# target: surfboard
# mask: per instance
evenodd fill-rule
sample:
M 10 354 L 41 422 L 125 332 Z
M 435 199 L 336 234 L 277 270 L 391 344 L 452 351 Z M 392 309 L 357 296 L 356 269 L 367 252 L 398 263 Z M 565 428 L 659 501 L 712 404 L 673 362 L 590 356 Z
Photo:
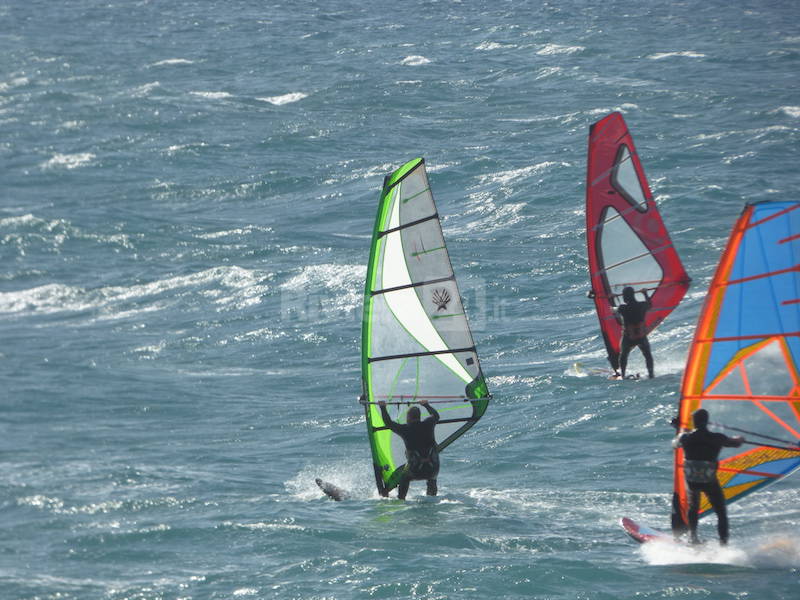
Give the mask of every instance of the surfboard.
M 330 498 L 336 501 L 341 501 L 349 498 L 350 494 L 345 490 L 329 482 L 328 482 L 316 477 L 315 481 L 322 491 Z
M 588 366 L 580 362 L 575 362 L 572 366 L 572 374 L 577 377 L 596 376 L 602 377 L 611 380 L 622 380 L 621 376 L 616 374 L 612 369 L 608 368 Z M 640 373 L 627 374 L 625 378 L 627 380 L 640 380 Z
M 633 539 L 639 543 L 645 543 L 655 541 L 677 544 L 678 543 L 673 536 L 637 522 L 627 517 L 620 518 L 620 524 L 624 531 Z

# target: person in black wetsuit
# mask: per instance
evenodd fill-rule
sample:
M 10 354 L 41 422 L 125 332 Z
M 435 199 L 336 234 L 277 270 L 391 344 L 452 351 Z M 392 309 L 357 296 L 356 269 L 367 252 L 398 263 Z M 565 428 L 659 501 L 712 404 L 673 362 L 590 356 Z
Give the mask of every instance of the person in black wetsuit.
M 698 544 L 699 540 L 697 536 L 698 514 L 701 497 L 701 493 L 705 493 L 717 516 L 718 522 L 718 533 L 721 545 L 727 545 L 729 534 L 729 527 L 725 499 L 717 477 L 718 458 L 722 447 L 740 447 L 745 440 L 741 436 L 729 437 L 721 433 L 713 433 L 708 430 L 709 413 L 704 409 L 698 409 L 693 413 L 694 431 L 681 433 L 673 441 L 673 447 L 684 447 L 684 474 L 688 490 L 688 518 L 692 544 Z
M 624 303 L 615 309 L 622 318 L 623 322 L 623 333 L 620 344 L 619 364 L 622 378 L 625 378 L 627 364 L 629 353 L 635 346 L 639 346 L 645 360 L 649 378 L 654 378 L 653 361 L 650 346 L 646 333 L 645 317 L 647 312 L 651 307 L 651 302 L 646 290 L 642 290 L 646 299 L 643 303 L 635 299 L 635 293 L 633 287 L 627 286 L 622 291 Z
M 406 460 L 405 471 L 398 485 L 398 499 L 405 499 L 411 480 L 427 480 L 427 495 L 434 497 L 437 493 L 437 479 L 439 467 L 439 460 L 436 441 L 434 435 L 434 429 L 440 418 L 439 413 L 429 405 L 427 400 L 422 400 L 418 403 L 425 407 L 430 415 L 424 421 L 420 421 L 420 409 L 415 406 L 409 408 L 406 417 L 407 424 L 399 424 L 392 420 L 386 409 L 386 404 L 383 400 L 378 402 L 383 420 L 387 427 L 403 439 L 406 449 Z

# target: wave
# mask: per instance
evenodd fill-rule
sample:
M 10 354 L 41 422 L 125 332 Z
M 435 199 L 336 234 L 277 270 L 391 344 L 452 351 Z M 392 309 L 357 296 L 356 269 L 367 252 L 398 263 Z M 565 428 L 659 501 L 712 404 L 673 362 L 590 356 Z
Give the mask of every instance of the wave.
M 161 86 L 160 82 L 157 81 L 144 84 L 133 89 L 130 93 L 131 97 L 137 98 L 147 96 L 153 90 Z
M 191 91 L 190 94 L 201 97 L 211 99 L 224 99 L 233 97 L 233 95 L 227 92 L 198 91 Z
M 41 164 L 40 167 L 44 170 L 63 168 L 70 170 L 88 165 L 96 158 L 95 154 L 88 152 L 67 154 L 56 153 L 53 157 Z
M 314 318 L 319 315 L 350 314 L 361 305 L 361 289 L 366 273 L 365 265 L 319 264 L 303 267 L 301 271 L 280 285 L 282 314 L 289 318 L 293 313 L 298 318 Z M 304 340 L 314 342 L 320 341 L 312 336 Z
M 74 130 L 86 127 L 86 121 L 80 120 L 70 120 L 62 123 L 56 131 L 59 133 L 64 130 Z
M 26 77 L 20 76 L 5 82 L 0 82 L 0 92 L 5 92 L 13 88 L 23 86 L 29 84 L 30 80 Z
M 556 44 L 547 44 L 537 51 L 536 54 L 546 56 L 564 54 L 573 54 L 585 50 L 585 47 L 581 46 L 564 46 Z
M 375 485 L 371 482 L 370 478 L 364 475 L 372 472 L 372 466 L 370 461 L 359 459 L 350 460 L 343 459 L 334 463 L 324 463 L 305 467 L 293 477 L 284 483 L 285 489 L 295 498 L 302 501 L 309 501 L 322 499 L 326 496 L 315 483 L 315 479 L 319 478 L 332 483 L 348 491 L 349 496 L 356 500 L 375 499 L 379 498 Z M 413 487 L 410 496 L 414 496 Z
M 400 62 L 401 65 L 410 66 L 419 66 L 431 63 L 431 60 L 423 56 L 419 55 L 411 55 L 402 59 Z
M 521 168 L 489 174 L 479 176 L 479 184 L 487 184 L 498 183 L 502 185 L 507 185 L 513 181 L 533 175 L 551 167 L 558 166 L 569 167 L 570 163 L 551 161 L 545 161 L 545 162 Z
M 780 569 L 800 567 L 800 544 L 795 540 L 785 535 L 778 535 L 769 537 L 750 539 L 743 539 L 726 547 L 720 547 L 715 542 L 697 547 L 688 547 L 681 544 L 667 542 L 661 543 L 652 542 L 643 544 L 641 552 L 647 562 L 652 565 L 687 565 L 691 564 L 706 565 L 715 564 L 751 568 L 765 568 Z
M 171 58 L 158 61 L 147 66 L 147 68 L 163 66 L 186 65 L 194 64 L 194 61 L 186 59 L 180 58 Z
M 776 109 L 788 116 L 795 118 L 800 118 L 800 106 L 783 106 Z
M 272 227 L 252 225 L 248 225 L 243 227 L 229 230 L 225 230 L 200 234 L 199 233 L 196 237 L 203 239 L 217 239 L 225 237 L 241 236 L 248 235 L 254 232 L 261 232 L 268 233 L 273 231 Z
M 656 53 L 645 57 L 651 60 L 661 60 L 665 58 L 679 57 L 696 58 L 703 58 L 707 56 L 705 54 L 692 51 L 677 51 L 673 52 Z
M 30 226 L 42 224 L 46 222 L 30 213 L 26 213 L 28 214 L 9 217 L 0 219 L 0 228 L 14 228 L 24 226 Z
M 268 290 L 266 283 L 273 275 L 233 266 L 207 268 L 199 272 L 131 286 L 108 286 L 92 290 L 56 283 L 52 283 L 20 291 L 0 293 L 0 313 L 18 314 L 23 313 L 50 314 L 96 310 L 103 311 L 103 319 L 127 317 L 143 311 L 150 312 L 163 309 L 179 301 L 182 294 L 176 294 L 180 289 L 195 290 L 219 306 L 219 310 L 238 309 L 260 303 Z M 123 306 L 127 303 L 149 299 L 153 300 L 165 294 L 171 294 L 173 302 L 164 302 L 162 298 L 150 306 L 138 306 L 132 310 Z
M 209 145 L 204 142 L 195 142 L 197 143 L 192 143 L 173 145 L 167 148 L 164 152 L 171 156 L 183 152 L 189 153 L 197 155 L 198 154 L 197 149 L 205 148 Z
M 495 42 L 491 42 L 485 41 L 478 45 L 474 50 L 485 51 L 490 51 L 499 49 L 510 48 L 515 48 L 516 46 L 512 44 L 502 44 Z
M 301 92 L 294 92 L 286 94 L 268 97 L 258 97 L 257 100 L 267 102 L 277 106 L 293 103 L 308 97 L 308 94 Z

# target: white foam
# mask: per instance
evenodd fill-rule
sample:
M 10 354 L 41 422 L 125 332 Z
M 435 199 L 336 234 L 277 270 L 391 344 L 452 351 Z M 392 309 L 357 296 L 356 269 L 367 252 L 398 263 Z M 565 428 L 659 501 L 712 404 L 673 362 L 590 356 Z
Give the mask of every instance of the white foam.
M 484 41 L 475 48 L 475 50 L 484 51 L 489 51 L 506 48 L 512 48 L 516 46 L 512 45 L 506 45 L 495 42 Z
M 87 165 L 96 158 L 95 154 L 88 152 L 83 153 L 67 154 L 57 153 L 50 159 L 40 165 L 41 169 L 55 169 L 60 168 L 73 169 Z
M 743 159 L 755 157 L 757 152 L 753 151 L 748 151 L 741 154 L 727 156 L 723 158 L 722 162 L 729 165 L 735 162 Z
M 190 94 L 209 99 L 224 99 L 232 97 L 232 94 L 225 92 L 199 91 L 192 91 Z
M 366 265 L 319 264 L 305 266 L 296 274 L 280 285 L 282 293 L 281 301 L 283 309 L 288 310 L 293 308 L 311 311 L 310 317 L 321 314 L 340 313 L 349 313 L 360 306 L 362 296 L 360 291 L 366 272 Z M 305 341 L 317 342 L 321 340 L 312 336 Z
M 305 531 L 305 527 L 298 525 L 291 519 L 287 519 L 279 522 L 267 522 L 245 523 L 237 523 L 230 521 L 223 522 L 223 526 L 254 531 L 273 531 L 277 530 L 282 531 Z
M 0 219 L 0 228 L 7 228 L 44 223 L 43 220 L 36 217 L 32 214 L 28 213 L 28 214 Z
M 172 156 L 179 153 L 185 152 L 190 153 L 197 154 L 195 149 L 204 148 L 208 146 L 208 144 L 204 142 L 199 142 L 195 143 L 192 143 L 173 145 L 167 148 L 165 152 L 169 155 Z
M 372 499 L 380 497 L 374 484 L 363 474 L 372 472 L 371 461 L 360 458 L 355 460 L 344 458 L 335 462 L 328 462 L 306 467 L 289 480 L 284 483 L 286 490 L 296 499 L 307 501 L 325 498 L 324 494 L 315 482 L 316 478 L 329 482 L 346 491 L 351 499 Z
M 72 130 L 81 128 L 86 126 L 86 122 L 79 120 L 73 120 L 64 122 L 59 126 L 59 130 Z
M 645 57 L 652 60 L 660 60 L 666 58 L 678 57 L 695 58 L 702 58 L 706 56 L 705 54 L 692 51 L 679 51 L 675 52 L 671 52 L 657 53 Z
M 592 109 L 587 113 L 590 115 L 605 115 L 609 113 L 618 111 L 623 113 L 630 110 L 635 110 L 639 108 L 638 105 L 631 103 L 624 103 L 620 105 L 615 107 L 607 107 Z
M 800 106 L 783 106 L 778 109 L 781 113 L 782 112 L 788 116 L 795 118 L 800 118 Z
M 5 92 L 13 88 L 18 87 L 29 84 L 29 78 L 22 76 L 20 77 L 16 77 L 6 82 L 0 82 L 0 92 Z
M 168 66 L 181 65 L 185 65 L 194 64 L 194 61 L 186 59 L 180 58 L 172 58 L 170 59 L 165 59 L 148 65 L 148 67 Z
M 400 64 L 407 66 L 419 66 L 428 64 L 432 61 L 424 56 L 418 55 L 410 55 L 401 60 Z
M 538 80 L 557 74 L 563 71 L 563 67 L 552 66 L 548 67 L 544 67 L 538 70 L 535 79 Z
M 536 54 L 546 56 L 564 54 L 571 54 L 585 50 L 585 47 L 581 46 L 564 46 L 556 44 L 547 44 L 537 51 Z
M 254 232 L 271 232 L 273 228 L 261 226 L 249 225 L 244 227 L 228 230 L 198 234 L 196 237 L 204 239 L 217 239 L 225 237 L 240 236 L 248 235 Z
M 211 268 L 187 275 L 177 276 L 142 284 L 127 286 L 110 286 L 92 290 L 55 283 L 13 292 L 0 293 L 0 313 L 38 312 L 48 314 L 52 313 L 102 309 L 109 312 L 104 318 L 119 318 L 129 313 L 119 311 L 118 303 L 144 299 L 184 288 L 200 288 L 204 286 L 218 285 L 228 289 L 199 291 L 219 305 L 221 310 L 241 308 L 260 303 L 268 289 L 266 283 L 273 275 L 232 266 Z M 157 303 L 159 308 L 165 308 L 168 303 Z M 147 310 L 149 307 L 138 307 L 137 311 Z
M 28 506 L 56 514 L 86 514 L 90 515 L 106 513 L 118 510 L 124 506 L 123 501 L 118 500 L 102 502 L 76 506 L 66 506 L 64 502 L 58 498 L 49 497 L 42 495 L 36 495 L 34 496 L 22 497 L 17 499 L 17 504 L 21 506 Z
M 751 540 L 741 540 L 734 544 L 722 547 L 715 541 L 692 547 L 670 541 L 645 543 L 641 547 L 641 552 L 646 561 L 652 565 L 716 564 L 755 568 L 788 568 L 792 569 L 800 567 L 800 543 L 785 534 Z
M 131 97 L 144 97 L 148 95 L 153 90 L 160 87 L 160 82 L 156 81 L 141 85 L 131 91 Z
M 84 291 L 80 288 L 54 283 L 19 291 L 0 293 L 0 313 L 40 312 L 47 313 L 58 312 L 62 310 L 73 311 L 85 310 L 93 307 L 93 303 L 87 299 L 82 299 Z
M 294 92 L 276 96 L 256 98 L 257 100 L 267 102 L 277 106 L 283 105 L 296 102 L 308 97 L 308 94 L 301 92 Z
M 525 167 L 483 175 L 479 176 L 479 183 L 483 184 L 492 183 L 498 183 L 505 186 L 513 181 L 533 175 L 554 166 L 559 166 L 570 167 L 569 163 L 552 161 L 546 161 L 538 164 Z

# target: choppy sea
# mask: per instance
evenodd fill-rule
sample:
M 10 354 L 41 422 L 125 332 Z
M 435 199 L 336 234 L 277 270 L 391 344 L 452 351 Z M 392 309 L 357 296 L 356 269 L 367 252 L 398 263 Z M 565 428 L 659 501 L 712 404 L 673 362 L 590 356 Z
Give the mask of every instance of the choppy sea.
M 747 200 L 796 199 L 800 182 L 800 5 L 790 1 L 517 1 L 409 2 L 0 0 L 0 598 L 12 600 L 463 599 L 795 599 L 800 593 L 800 483 L 791 480 L 731 507 L 733 544 L 722 553 L 714 541 L 714 517 L 701 526 L 707 549 L 692 555 L 639 548 L 616 524 L 624 514 L 666 529 L 671 489 L 671 427 L 687 348 L 707 285 L 732 225 Z M 371 231 L 383 176 L 415 156 L 425 156 L 454 266 L 494 400 L 483 420 L 443 454 L 439 497 L 429 500 L 417 483 L 405 503 L 376 496 L 359 395 L 360 302 Z M 687 298 L 651 337 L 658 376 L 652 381 L 614 382 L 571 374 L 573 362 L 603 367 L 604 353 L 588 290 L 583 211 L 588 126 L 614 109 L 628 122 L 667 226 L 694 282 Z M 314 485 L 315 476 L 336 482 L 355 495 L 349 502 L 332 503 Z M 631 369 L 643 370 L 641 355 L 634 351 Z

